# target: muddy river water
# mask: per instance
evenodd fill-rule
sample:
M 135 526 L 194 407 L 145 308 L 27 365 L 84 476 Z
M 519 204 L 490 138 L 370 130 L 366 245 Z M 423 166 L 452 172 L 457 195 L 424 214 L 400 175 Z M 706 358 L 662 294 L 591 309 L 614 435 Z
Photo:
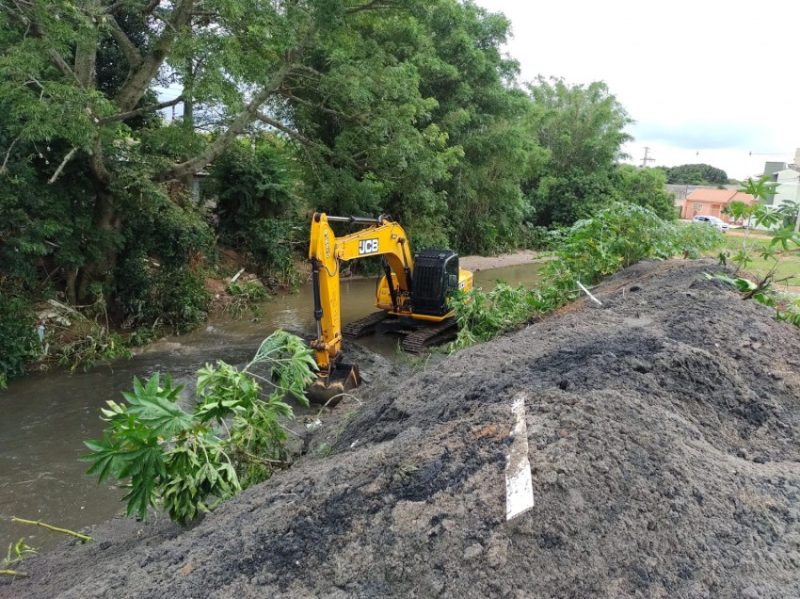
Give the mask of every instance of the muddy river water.
M 85 475 L 86 464 L 78 460 L 86 451 L 82 441 L 100 436 L 104 424 L 99 418 L 99 409 L 110 399 L 120 400 L 120 391 L 130 388 L 133 376 L 147 377 L 156 372 L 172 373 L 173 378 L 188 380 L 203 363 L 220 359 L 239 364 L 251 357 L 261 340 L 276 328 L 309 332 L 314 330 L 313 312 L 310 288 L 304 285 L 295 293 L 279 295 L 261 306 L 259 319 L 219 319 L 187 335 L 167 338 L 149 346 L 140 355 L 83 373 L 51 372 L 12 382 L 6 391 L 0 391 L 0 548 L 4 556 L 7 545 L 25 535 L 30 545 L 42 549 L 58 543 L 62 538 L 46 531 L 9 522 L 12 516 L 42 521 L 74 529 L 103 521 L 121 512 L 123 492 L 110 482 L 98 485 L 96 480 Z M 375 280 L 362 279 L 342 282 L 342 322 L 347 322 L 373 312 Z M 513 284 L 531 285 L 536 279 L 539 264 L 526 264 L 476 272 L 476 285 L 488 289 L 498 280 Z M 397 340 L 391 337 L 368 337 L 359 341 L 369 348 L 390 357 L 398 355 Z

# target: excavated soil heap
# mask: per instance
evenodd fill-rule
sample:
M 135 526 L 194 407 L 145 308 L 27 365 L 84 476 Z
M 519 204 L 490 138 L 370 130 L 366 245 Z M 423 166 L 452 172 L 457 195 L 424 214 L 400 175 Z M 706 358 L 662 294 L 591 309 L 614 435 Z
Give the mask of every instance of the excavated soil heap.
M 373 384 L 363 407 L 339 428 L 331 455 L 309 454 L 289 470 L 231 500 L 188 531 L 162 521 L 146 525 L 120 520 L 97 527 L 93 544 L 70 546 L 24 563 L 29 579 L 0 583 L 1 597 L 313 597 L 591 597 L 800 597 L 800 377 L 800 330 L 772 319 L 771 311 L 704 277 L 717 268 L 710 262 L 643 263 L 610 279 L 596 290 L 602 308 L 582 300 L 560 313 L 496 341 L 466 350 L 408 378 Z M 511 442 L 513 396 L 526 392 L 526 418 L 535 507 L 507 522 L 504 465 Z

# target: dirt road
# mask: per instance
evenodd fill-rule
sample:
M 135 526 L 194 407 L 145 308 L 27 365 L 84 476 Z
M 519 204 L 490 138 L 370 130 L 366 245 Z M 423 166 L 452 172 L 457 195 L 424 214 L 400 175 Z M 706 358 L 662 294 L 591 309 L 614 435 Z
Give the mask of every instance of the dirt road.
M 325 433 L 334 441 L 331 454 L 312 451 L 289 470 L 232 500 L 185 532 L 163 521 L 145 525 L 123 520 L 96 527 L 94 544 L 69 547 L 25 562 L 28 580 L 0 583 L 0 597 L 372 597 L 797 597 L 800 588 L 800 330 L 774 320 L 768 310 L 703 277 L 715 263 L 672 261 L 640 264 L 612 278 L 595 291 L 603 307 L 581 302 L 509 336 L 459 353 L 410 377 L 377 379 L 365 393 L 364 406 Z M 534 506 L 507 522 L 507 460 L 519 441 L 510 434 L 516 428 L 527 442 Z M 523 420 L 516 422 L 511 402 L 524 397 Z

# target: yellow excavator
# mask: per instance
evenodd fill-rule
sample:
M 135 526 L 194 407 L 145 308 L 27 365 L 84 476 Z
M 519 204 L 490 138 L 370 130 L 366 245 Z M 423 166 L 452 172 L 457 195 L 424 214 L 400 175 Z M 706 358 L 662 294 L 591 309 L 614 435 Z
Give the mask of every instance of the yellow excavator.
M 362 383 L 357 365 L 342 363 L 342 336 L 358 337 L 377 331 L 399 333 L 404 335 L 402 346 L 405 351 L 415 352 L 452 338 L 456 332 L 456 322 L 447 298 L 457 289 L 468 291 L 473 287 L 473 273 L 459 267 L 459 256 L 451 250 L 431 249 L 412 254 L 407 236 L 401 225 L 385 216 L 375 218 L 330 216 L 324 213 L 316 213 L 312 216 L 309 253 L 311 265 L 316 339 L 311 341 L 319 371 L 318 377 L 307 392 L 312 401 L 333 404 L 337 397 Z M 380 255 L 384 273 L 377 284 L 376 305 L 379 311 L 342 327 L 340 296 L 340 274 L 342 262 Z M 330 223 L 344 223 L 367 227 L 337 238 Z

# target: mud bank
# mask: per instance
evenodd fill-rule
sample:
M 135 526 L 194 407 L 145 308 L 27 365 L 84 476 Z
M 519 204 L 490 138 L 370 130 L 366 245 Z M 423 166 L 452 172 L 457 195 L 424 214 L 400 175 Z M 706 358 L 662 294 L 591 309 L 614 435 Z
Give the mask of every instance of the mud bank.
M 463 256 L 459 258 L 460 267 L 475 272 L 485 270 L 528 264 L 535 262 L 547 261 L 547 258 L 540 257 L 540 253 L 532 250 L 518 250 L 516 252 L 494 256 L 479 256 L 475 255 L 467 256 Z
M 364 392 L 364 406 L 327 432 L 333 451 L 325 457 L 312 451 L 289 470 L 229 502 L 187 531 L 163 521 L 144 524 L 121 520 L 95 527 L 93 544 L 69 546 L 25 562 L 28 580 L 0 580 L 0 597 L 261 597 L 275 595 L 293 597 L 461 596 L 466 597 L 634 596 L 649 597 L 796 597 L 800 591 L 800 330 L 773 320 L 768 310 L 703 277 L 716 268 L 712 262 L 643 263 L 614 277 L 594 291 L 603 307 L 581 301 L 553 316 L 492 343 L 471 348 L 401 381 L 384 377 Z M 514 441 L 512 399 L 525 397 L 525 416 L 534 508 L 507 522 L 506 463 Z

